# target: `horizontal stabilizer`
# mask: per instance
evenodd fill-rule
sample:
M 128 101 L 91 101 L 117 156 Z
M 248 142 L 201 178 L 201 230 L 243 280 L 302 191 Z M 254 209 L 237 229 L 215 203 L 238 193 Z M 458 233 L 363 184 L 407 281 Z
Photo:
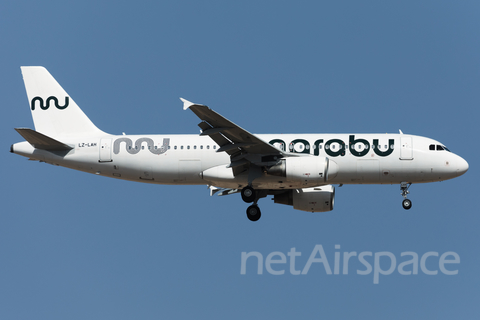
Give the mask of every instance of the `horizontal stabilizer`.
M 47 136 L 36 131 L 28 128 L 15 128 L 16 131 L 27 141 L 35 148 L 50 151 L 67 151 L 73 149 L 73 148 L 65 144 Z

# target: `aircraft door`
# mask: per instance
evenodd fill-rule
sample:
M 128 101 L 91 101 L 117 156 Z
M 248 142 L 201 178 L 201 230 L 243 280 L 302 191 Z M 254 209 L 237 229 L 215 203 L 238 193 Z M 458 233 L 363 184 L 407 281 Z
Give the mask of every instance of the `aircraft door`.
M 99 162 L 111 162 L 112 160 L 111 153 L 111 149 L 112 139 L 108 138 L 103 138 L 105 139 L 101 139 L 99 149 Z
M 413 152 L 412 137 L 401 137 L 400 140 L 400 159 L 403 160 L 412 160 L 413 158 Z

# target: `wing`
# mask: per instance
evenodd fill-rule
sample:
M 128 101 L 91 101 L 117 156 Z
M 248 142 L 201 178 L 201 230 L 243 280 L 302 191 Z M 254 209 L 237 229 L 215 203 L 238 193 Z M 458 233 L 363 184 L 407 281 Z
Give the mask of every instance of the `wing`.
M 193 111 L 202 121 L 198 125 L 202 130 L 201 136 L 209 135 L 220 147 L 216 152 L 225 152 L 229 154 L 231 158 L 231 162 L 230 167 L 234 168 L 235 175 L 247 169 L 250 164 L 258 166 L 273 165 L 277 163 L 279 159 L 288 154 L 264 141 L 251 133 L 225 118 L 205 105 L 195 104 L 184 99 L 180 98 L 184 104 L 184 110 L 189 109 Z

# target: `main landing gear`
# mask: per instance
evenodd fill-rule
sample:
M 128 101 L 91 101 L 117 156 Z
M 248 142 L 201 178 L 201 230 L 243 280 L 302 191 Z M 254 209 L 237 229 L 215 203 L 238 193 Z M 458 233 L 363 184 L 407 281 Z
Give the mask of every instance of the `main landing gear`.
M 412 206 L 412 201 L 406 198 L 409 193 L 408 189 L 411 185 L 411 183 L 403 182 L 402 181 L 400 188 L 402 192 L 401 193 L 401 194 L 404 198 L 403 202 L 402 200 L 402 205 L 405 210 L 409 210 Z
M 252 204 L 254 205 L 249 206 L 246 211 L 247 217 L 250 221 L 255 221 L 259 220 L 261 216 L 261 212 L 260 209 L 257 204 Z
M 255 201 L 256 193 L 254 189 L 250 186 L 245 186 L 241 191 L 242 200 L 247 203 L 251 203 Z
M 250 186 L 245 186 L 241 191 L 241 195 L 244 202 L 249 203 L 253 203 L 252 205 L 248 207 L 246 211 L 247 217 L 250 221 L 255 221 L 259 220 L 261 216 L 261 212 L 259 207 L 258 207 L 257 203 L 260 197 L 258 196 L 256 191 Z

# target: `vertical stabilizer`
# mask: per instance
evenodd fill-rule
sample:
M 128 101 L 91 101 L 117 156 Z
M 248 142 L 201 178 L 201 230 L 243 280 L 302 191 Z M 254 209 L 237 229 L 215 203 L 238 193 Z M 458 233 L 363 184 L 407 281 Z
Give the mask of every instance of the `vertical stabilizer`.
M 30 107 L 36 131 L 51 137 L 96 136 L 106 134 L 95 126 L 67 93 L 44 67 L 21 67 Z

